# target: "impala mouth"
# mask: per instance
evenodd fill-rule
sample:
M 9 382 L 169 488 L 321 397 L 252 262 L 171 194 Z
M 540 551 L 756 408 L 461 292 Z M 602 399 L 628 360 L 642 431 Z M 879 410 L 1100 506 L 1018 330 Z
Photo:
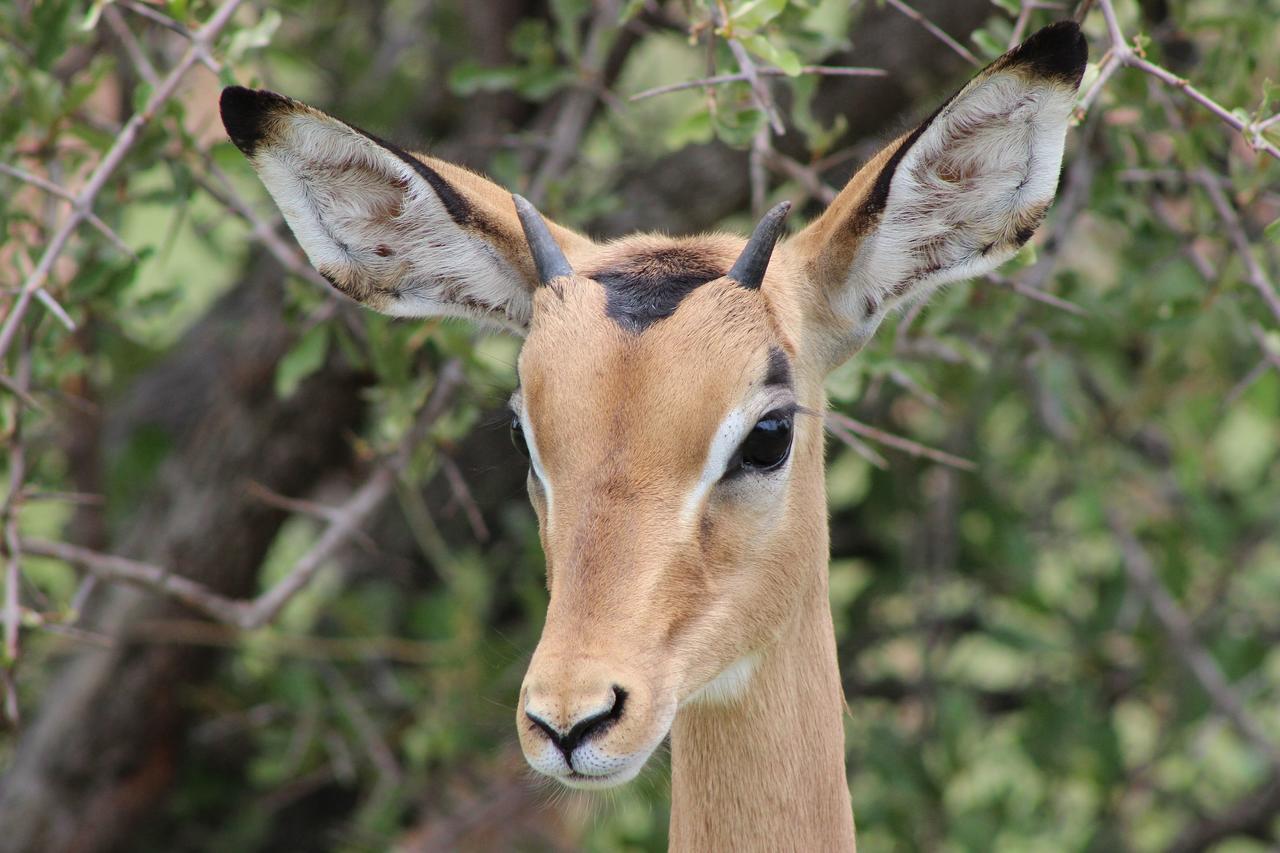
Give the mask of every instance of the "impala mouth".
M 597 790 L 620 786 L 630 781 L 636 777 L 647 761 L 648 755 L 643 758 L 633 762 L 620 770 L 605 774 L 597 775 L 584 774 L 576 771 L 554 777 L 558 781 L 569 787 L 581 790 Z

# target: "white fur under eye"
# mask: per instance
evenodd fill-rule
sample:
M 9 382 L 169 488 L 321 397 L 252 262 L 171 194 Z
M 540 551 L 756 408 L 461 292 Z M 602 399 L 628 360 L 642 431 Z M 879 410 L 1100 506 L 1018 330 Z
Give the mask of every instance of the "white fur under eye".
M 711 492 L 724 478 L 728 465 L 736 452 L 760 418 L 772 410 L 793 403 L 789 396 L 771 395 L 755 400 L 748 405 L 732 411 L 723 419 L 710 444 L 699 479 L 684 500 L 679 518 L 682 525 L 692 524 L 700 515 L 702 508 Z M 746 478 L 733 484 L 735 488 L 750 489 L 754 492 L 765 491 L 770 494 L 778 494 L 782 489 L 783 478 L 779 476 L 789 469 L 789 458 L 773 471 L 761 472 L 762 476 Z

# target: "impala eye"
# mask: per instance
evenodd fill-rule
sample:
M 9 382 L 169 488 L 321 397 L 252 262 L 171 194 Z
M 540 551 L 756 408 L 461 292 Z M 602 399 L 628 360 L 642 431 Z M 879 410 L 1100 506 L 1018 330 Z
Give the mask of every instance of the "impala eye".
M 730 465 L 729 475 L 742 471 L 769 471 L 779 468 L 788 458 L 792 443 L 792 413 L 787 411 L 772 411 L 763 416 L 753 428 L 741 445 L 735 457 L 736 465 Z
M 519 418 L 513 415 L 510 425 L 510 431 L 512 442 L 515 447 L 525 459 L 530 459 L 530 453 L 527 441 Z

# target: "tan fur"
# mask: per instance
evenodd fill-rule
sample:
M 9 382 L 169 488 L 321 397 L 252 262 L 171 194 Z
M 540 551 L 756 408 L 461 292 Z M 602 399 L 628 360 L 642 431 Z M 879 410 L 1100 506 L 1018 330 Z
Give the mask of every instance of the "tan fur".
M 389 311 L 401 282 L 390 276 L 379 234 L 427 234 L 440 244 L 385 246 L 409 254 L 423 313 L 504 316 L 527 337 L 519 362 L 521 388 L 512 400 L 531 449 L 529 491 L 540 525 L 550 599 L 545 627 L 521 690 L 516 726 L 529 764 L 576 786 L 612 784 L 630 779 L 669 732 L 672 740 L 672 847 L 681 850 L 851 850 L 855 837 L 844 766 L 843 701 L 827 594 L 828 543 L 823 470 L 824 376 L 868 338 L 887 311 L 946 281 L 995 267 L 1042 219 L 1056 181 L 1074 76 L 1084 65 L 1080 41 L 1074 66 L 1062 69 L 1067 47 L 1042 47 L 1012 53 L 981 74 L 917 133 L 897 139 L 862 169 L 821 217 L 776 249 L 761 289 L 747 289 L 721 276 L 745 245 L 742 236 L 716 234 L 684 239 L 642 234 L 603 245 L 551 224 L 576 274 L 540 287 L 508 194 L 478 175 L 426 156 L 419 159 L 446 183 L 434 189 L 343 125 L 323 124 L 324 144 L 307 142 L 314 126 L 275 121 L 255 150 L 252 123 L 241 119 L 237 142 L 250 153 L 313 258 L 334 256 L 343 268 L 335 283 L 373 307 Z M 722 477 L 735 447 L 766 412 L 797 404 L 791 458 L 778 472 Z M 628 281 L 676 279 L 700 270 L 657 319 L 626 325 L 609 302 Z M 548 737 L 619 710 L 574 750 L 572 767 Z M 791 386 L 765 386 L 772 350 L 787 354 Z M 485 269 L 443 271 L 455 251 L 473 251 L 481 245 Z M 322 181 L 337 180 L 368 193 L 348 208 Z M 450 195 L 471 212 L 462 224 L 444 214 Z M 309 109 L 280 99 L 285 113 Z M 346 157 L 352 170 L 333 178 Z M 431 222 L 406 221 L 413 210 Z M 314 122 L 337 122 L 311 110 Z

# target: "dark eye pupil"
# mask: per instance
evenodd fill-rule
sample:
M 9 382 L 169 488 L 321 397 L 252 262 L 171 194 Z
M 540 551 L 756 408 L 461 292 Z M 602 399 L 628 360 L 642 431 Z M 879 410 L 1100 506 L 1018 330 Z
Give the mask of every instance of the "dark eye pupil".
M 521 424 L 518 418 L 513 418 L 510 425 L 510 430 L 512 442 L 521 455 L 527 459 L 530 458 L 530 453 L 525 435 Z
M 742 467 L 764 470 L 775 468 L 782 464 L 789 454 L 792 441 L 792 425 L 790 417 L 780 413 L 770 413 L 760 420 L 742 444 L 741 451 Z

